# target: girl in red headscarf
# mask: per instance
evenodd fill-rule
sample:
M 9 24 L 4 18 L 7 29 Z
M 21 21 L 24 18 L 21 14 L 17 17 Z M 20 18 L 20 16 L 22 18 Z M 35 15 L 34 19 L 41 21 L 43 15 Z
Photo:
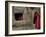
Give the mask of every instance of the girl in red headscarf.
M 40 12 L 38 13 L 39 12 L 35 12 L 34 15 L 34 19 L 35 29 L 40 29 Z

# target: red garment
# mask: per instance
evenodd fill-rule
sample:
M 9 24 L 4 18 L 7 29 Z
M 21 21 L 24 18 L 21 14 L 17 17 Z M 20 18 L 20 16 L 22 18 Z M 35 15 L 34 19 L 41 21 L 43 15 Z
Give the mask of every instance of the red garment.
M 39 14 L 36 12 L 35 11 L 34 18 L 35 29 L 40 29 L 40 14 Z

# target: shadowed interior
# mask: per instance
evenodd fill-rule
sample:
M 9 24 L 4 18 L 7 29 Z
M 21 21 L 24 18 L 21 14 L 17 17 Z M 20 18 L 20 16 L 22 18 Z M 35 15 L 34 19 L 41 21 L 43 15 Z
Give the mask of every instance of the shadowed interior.
M 23 20 L 23 13 L 16 13 L 14 14 L 15 16 L 15 20 Z

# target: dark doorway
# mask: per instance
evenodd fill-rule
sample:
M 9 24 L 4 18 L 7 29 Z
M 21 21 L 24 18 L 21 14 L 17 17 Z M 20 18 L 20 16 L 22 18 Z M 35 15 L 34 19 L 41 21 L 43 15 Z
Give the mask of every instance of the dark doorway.
M 23 20 L 23 13 L 15 13 L 14 16 L 15 14 L 15 19 L 16 21 Z

